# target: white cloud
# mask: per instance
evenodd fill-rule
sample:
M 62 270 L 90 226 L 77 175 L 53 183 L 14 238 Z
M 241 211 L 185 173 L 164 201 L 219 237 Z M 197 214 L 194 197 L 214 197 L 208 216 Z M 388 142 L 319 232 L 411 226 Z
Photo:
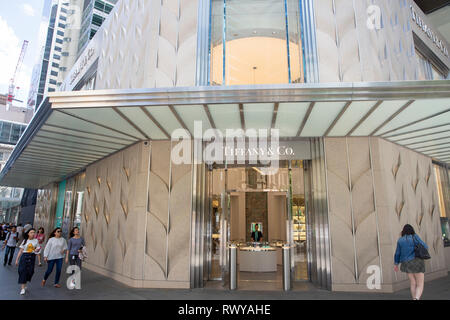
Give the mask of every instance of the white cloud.
M 31 5 L 29 4 L 23 4 L 22 9 L 25 15 L 33 17 L 35 16 L 35 11 Z
M 45 42 L 47 37 L 48 29 L 49 24 L 48 21 L 41 21 L 39 31 L 37 43 L 40 45 L 38 46 L 45 46 Z
M 8 24 L 0 15 L 0 94 L 7 94 L 10 80 L 14 73 L 19 57 L 23 42 L 19 39 L 12 28 Z M 23 99 L 27 94 L 26 90 L 29 86 L 31 70 L 28 66 L 22 64 L 22 67 L 16 78 L 16 87 L 21 87 L 16 93 L 16 98 Z
M 0 15 L 0 70 L 3 70 L 0 74 L 0 84 L 2 87 L 9 84 L 9 81 L 12 76 L 15 69 L 20 52 L 20 41 L 13 30 L 4 19 Z

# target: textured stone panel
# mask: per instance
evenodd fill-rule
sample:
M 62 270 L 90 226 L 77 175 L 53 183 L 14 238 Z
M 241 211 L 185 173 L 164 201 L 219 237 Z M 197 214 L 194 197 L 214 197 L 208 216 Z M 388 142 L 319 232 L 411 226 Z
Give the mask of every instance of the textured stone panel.
M 335 19 L 337 27 L 337 44 L 339 52 L 340 62 L 340 79 L 345 82 L 360 81 L 362 77 L 361 72 L 361 65 L 359 59 L 360 56 L 359 51 L 359 42 L 358 32 L 356 26 L 355 15 L 355 11 L 353 7 L 353 1 L 343 0 L 335 0 Z
M 53 218 L 55 214 L 56 195 L 58 190 L 57 185 L 49 185 L 38 191 L 36 203 L 34 224 L 35 228 L 43 227 L 45 231 L 46 235 L 53 230 Z
M 195 85 L 197 40 L 197 22 L 198 0 L 135 0 L 133 1 L 119 1 L 112 12 L 99 31 L 103 36 L 97 76 L 96 89 L 116 89 L 191 86 Z
M 410 1 L 368 0 L 355 1 L 341 0 L 324 0 L 314 2 L 317 31 L 317 42 L 320 78 L 320 82 L 384 81 L 403 80 L 416 80 L 416 64 L 409 6 Z M 381 29 L 368 28 L 367 23 L 369 17 L 367 8 L 374 5 L 380 8 L 381 18 Z
M 371 153 L 368 138 L 334 138 L 325 140 L 325 151 L 327 159 L 327 166 L 328 194 L 333 266 L 332 275 L 333 284 L 365 284 L 368 275 L 367 268 L 372 265 L 380 265 L 377 212 L 375 206 L 375 199 Z
M 152 142 L 149 178 L 149 190 L 147 199 L 147 216 L 146 239 L 145 279 L 150 280 L 166 280 L 167 272 L 167 235 L 169 227 L 169 204 L 170 182 L 170 160 L 171 142 L 156 142 Z
M 142 214 L 145 192 L 142 186 L 142 180 L 146 180 L 146 176 L 141 173 L 141 164 L 144 153 L 144 144 L 140 143 L 90 166 L 86 170 L 86 187 L 82 229 L 89 255 L 88 263 L 105 270 L 130 278 L 142 278 L 142 267 L 140 271 L 136 261 L 141 256 L 136 249 L 139 242 L 138 238 L 143 232 L 138 225 L 139 214 Z
M 321 82 L 340 82 L 339 60 L 337 39 L 336 38 L 336 25 L 333 4 L 333 0 L 321 0 L 318 6 L 316 2 L 315 3 L 316 31 L 319 63 L 319 78 Z
M 426 262 L 426 274 L 446 270 L 443 242 L 441 238 L 439 212 L 435 177 L 432 168 L 431 159 L 382 139 L 374 138 L 329 138 L 324 140 L 327 160 L 327 175 L 329 210 L 329 217 L 332 251 L 332 284 L 363 285 L 368 277 L 367 267 L 371 265 L 381 265 L 384 285 L 394 285 L 408 279 L 406 273 L 393 273 L 392 268 L 397 241 L 404 224 L 411 224 L 419 235 L 428 245 L 432 259 Z
M 190 245 L 191 199 L 192 172 L 190 165 L 172 166 L 172 187 L 170 195 L 170 216 L 171 222 L 170 231 L 168 237 L 168 250 L 169 266 L 168 279 L 174 281 L 189 281 Z
M 148 175 L 149 179 L 149 191 L 147 197 L 146 242 L 144 273 L 144 279 L 154 281 L 165 281 L 188 282 L 190 270 L 190 231 L 192 191 L 192 166 L 188 164 L 174 165 L 171 161 L 171 151 L 173 146 L 170 141 L 153 141 L 151 149 L 152 153 Z
M 431 168 L 431 159 L 407 149 L 393 144 L 379 138 L 376 144 L 380 163 L 375 178 L 376 183 L 383 182 L 382 188 L 389 190 L 385 196 L 389 205 L 378 211 L 382 213 L 383 222 L 380 224 L 383 244 L 382 249 L 383 273 L 385 281 L 390 280 L 394 283 L 407 280 L 407 276 L 402 273 L 390 273 L 397 241 L 404 224 L 408 223 L 412 225 L 421 238 L 428 244 L 432 259 L 426 262 L 426 273 L 441 271 L 445 269 L 445 259 L 443 251 L 443 242 L 441 238 L 438 203 L 435 178 Z M 387 237 L 390 237 L 390 246 L 388 242 Z M 371 147 L 376 148 L 373 142 Z

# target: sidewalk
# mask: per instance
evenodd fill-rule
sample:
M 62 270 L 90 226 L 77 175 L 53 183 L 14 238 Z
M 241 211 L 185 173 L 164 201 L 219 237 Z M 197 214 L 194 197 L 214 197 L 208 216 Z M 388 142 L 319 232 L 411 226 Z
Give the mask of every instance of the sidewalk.
M 377 300 L 381 299 L 396 300 L 410 300 L 409 289 L 392 294 L 342 293 L 336 293 L 318 289 L 307 285 L 309 289 L 302 291 L 283 292 L 279 291 L 241 291 L 231 292 L 227 290 L 211 289 L 176 290 L 172 289 L 140 289 L 130 288 L 116 281 L 87 270 L 82 271 L 82 290 L 68 290 L 65 285 L 67 276 L 64 272 L 68 265 L 64 265 L 60 283 L 63 287 L 56 290 L 53 286 L 55 271 L 48 280 L 46 287 L 42 288 L 40 284 L 46 269 L 45 265 L 41 267 L 36 266 L 33 280 L 25 297 L 20 296 L 19 291 L 17 266 L 3 266 L 3 251 L 0 251 L 0 282 L 1 286 L 0 295 L 0 300 L 97 300 L 102 299 L 111 300 L 115 299 L 122 300 L 271 300 L 275 299 L 298 300 L 328 300 L 332 299 L 343 300 Z M 424 300 L 450 300 L 450 276 L 445 277 L 425 284 Z

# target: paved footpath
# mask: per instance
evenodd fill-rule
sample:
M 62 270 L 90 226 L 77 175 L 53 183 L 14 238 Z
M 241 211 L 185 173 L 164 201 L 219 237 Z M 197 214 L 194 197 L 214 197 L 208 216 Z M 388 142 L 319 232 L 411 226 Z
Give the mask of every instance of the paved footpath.
M 0 268 L 0 300 L 98 300 L 102 299 L 111 300 L 115 299 L 122 300 L 275 300 L 285 299 L 290 300 L 328 300 L 332 299 L 343 300 L 354 300 L 358 299 L 367 300 L 410 300 L 409 288 L 393 294 L 361 293 L 338 293 L 317 289 L 311 286 L 308 290 L 287 292 L 277 291 L 239 291 L 231 292 L 227 290 L 213 289 L 174 290 L 170 289 L 137 289 L 128 287 L 118 282 L 88 270 L 82 270 L 82 290 L 68 290 L 65 286 L 67 275 L 63 273 L 61 279 L 62 288 L 56 290 L 53 285 L 55 271 L 50 277 L 45 288 L 40 285 L 46 268 L 36 266 L 34 276 L 27 295 L 23 297 L 19 295 L 19 291 L 17 267 L 9 266 L 4 267 L 1 263 Z M 450 275 L 448 277 L 426 283 L 423 300 L 450 300 Z M 4 251 L 0 251 L 0 261 L 3 262 Z M 64 264 L 63 271 L 68 266 Z

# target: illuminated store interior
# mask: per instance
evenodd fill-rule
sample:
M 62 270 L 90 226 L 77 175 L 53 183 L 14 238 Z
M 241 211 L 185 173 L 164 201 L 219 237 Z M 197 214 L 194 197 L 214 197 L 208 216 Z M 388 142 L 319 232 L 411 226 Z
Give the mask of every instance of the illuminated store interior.
M 240 287 L 254 289 L 263 282 L 274 288 L 281 287 L 282 247 L 292 239 L 294 257 L 293 262 L 296 281 L 308 280 L 307 251 L 307 202 L 304 198 L 309 196 L 308 186 L 309 182 L 303 177 L 308 176 L 308 161 L 296 161 L 281 161 L 279 169 L 248 165 L 222 166 L 215 166 L 209 171 L 211 208 L 210 225 L 211 239 L 209 245 L 211 249 L 211 256 L 208 275 L 209 280 L 222 280 L 225 275 L 227 257 L 225 253 L 227 241 L 237 245 L 239 249 L 238 259 Z M 257 225 L 264 238 L 259 241 L 252 240 L 252 233 Z

